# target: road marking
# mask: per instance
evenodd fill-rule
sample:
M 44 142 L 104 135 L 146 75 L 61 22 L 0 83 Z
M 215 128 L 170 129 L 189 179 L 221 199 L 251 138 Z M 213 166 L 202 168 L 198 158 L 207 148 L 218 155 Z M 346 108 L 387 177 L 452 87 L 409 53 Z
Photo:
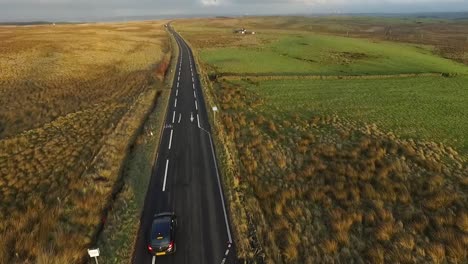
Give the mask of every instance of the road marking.
M 165 176 L 164 174 L 163 186 L 162 190 L 163 192 L 165 191 L 167 176 L 168 169 L 169 159 L 166 160 L 166 161 Z
M 195 89 L 195 83 L 193 83 L 193 89 Z
M 152 258 L 152 264 L 155 264 L 155 261 L 156 257 L 154 255 Z
M 177 83 L 177 89 L 179 86 L 179 80 Z
M 232 243 L 232 238 L 229 225 L 228 219 L 225 206 L 224 198 L 220 181 L 219 172 L 219 171 L 215 154 L 214 149 L 212 138 L 210 133 L 202 128 L 200 128 L 208 134 L 211 145 L 212 155 L 213 158 L 216 171 L 217 181 L 221 200 L 222 204 L 225 221 L 227 231 L 229 242 L 228 248 Z
M 194 82 L 194 78 L 192 76 L 192 82 Z
M 192 123 L 194 118 L 193 117 L 193 112 L 191 112 L 190 122 L 191 121 Z
M 198 105 L 196 99 L 195 101 L 195 107 L 197 111 L 198 109 Z
M 173 111 L 173 117 L 172 122 L 173 124 L 175 120 L 175 116 L 176 112 L 174 111 Z
M 175 100 L 174 107 L 178 106 L 177 105 L 177 97 Z
M 180 123 L 181 119 L 181 112 L 179 115 L 178 123 Z
M 176 96 L 178 96 L 178 88 L 176 91 Z
M 225 252 L 225 254 L 221 262 L 221 264 L 224 264 L 228 256 L 230 250 L 228 249 L 231 247 L 231 243 L 230 245 L 229 243 L 228 248 Z
M 196 94 L 194 90 L 193 94 L 194 92 L 194 96 L 196 99 Z
M 197 120 L 199 129 L 200 127 L 200 123 L 199 116 L 197 113 Z
M 168 149 L 171 149 L 173 134 L 173 129 L 171 129 L 170 139 Z
M 180 81 L 180 74 L 178 77 L 178 81 Z
M 219 177 L 217 161 L 215 156 L 213 144 L 211 137 L 211 134 L 209 134 L 209 138 L 211 143 L 212 153 L 212 154 L 214 161 L 216 172 L 218 182 L 218 186 L 221 199 L 222 203 L 224 216 L 225 218 L 225 222 L 227 230 L 228 235 L 229 243 L 232 244 L 232 239 L 229 225 L 226 211 L 224 199 L 222 190 Z

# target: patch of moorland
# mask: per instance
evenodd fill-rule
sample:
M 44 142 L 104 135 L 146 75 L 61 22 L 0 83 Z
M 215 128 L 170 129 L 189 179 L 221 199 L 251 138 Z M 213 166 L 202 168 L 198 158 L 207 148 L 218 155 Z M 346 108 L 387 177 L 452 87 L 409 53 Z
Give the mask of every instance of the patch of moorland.
M 25 27 L 0 27 L 2 42 L 0 46 L 0 116 L 0 201 L 0 263 L 73 263 L 82 261 L 103 224 L 114 193 L 128 149 L 147 114 L 153 107 L 168 64 L 169 52 L 166 34 L 162 22 L 140 22 L 124 24 L 52 25 Z
M 392 133 L 383 132 L 374 125 L 365 125 L 332 115 L 321 115 L 310 112 L 303 115 L 296 114 L 284 109 L 282 104 L 271 104 L 262 96 L 233 82 L 215 82 L 213 88 L 214 101 L 220 108 L 217 134 L 223 148 L 228 151 L 227 169 L 234 177 L 227 185 L 231 186 L 239 205 L 245 209 L 247 219 L 241 220 L 242 225 L 235 226 L 240 257 L 268 263 L 463 263 L 467 261 L 468 202 L 467 195 L 467 160 L 451 148 L 440 144 L 409 139 L 401 139 Z

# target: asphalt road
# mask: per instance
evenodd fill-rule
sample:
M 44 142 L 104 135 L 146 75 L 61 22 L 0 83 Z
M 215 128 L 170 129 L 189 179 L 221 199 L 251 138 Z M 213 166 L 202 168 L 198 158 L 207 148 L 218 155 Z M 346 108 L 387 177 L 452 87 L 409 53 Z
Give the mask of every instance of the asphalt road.
M 162 136 L 157 158 L 146 197 L 145 204 L 142 214 L 139 233 L 133 257 L 133 263 L 139 263 L 208 264 L 235 263 L 235 251 L 231 236 L 227 211 L 214 155 L 215 151 L 211 141 L 211 131 L 196 69 L 191 50 L 180 36 L 169 28 L 177 40 L 180 52 L 177 64 L 175 77 L 168 107 L 164 130 Z M 177 214 L 178 224 L 176 239 L 176 252 L 172 255 L 153 257 L 147 251 L 147 235 L 151 227 L 153 214 L 164 211 L 173 211 Z

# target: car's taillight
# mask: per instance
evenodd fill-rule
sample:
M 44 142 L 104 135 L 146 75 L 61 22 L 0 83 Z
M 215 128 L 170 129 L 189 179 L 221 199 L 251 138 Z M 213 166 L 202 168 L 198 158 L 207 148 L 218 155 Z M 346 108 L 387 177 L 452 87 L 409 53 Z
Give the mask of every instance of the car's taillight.
M 172 240 L 169 244 L 167 251 L 171 251 L 173 247 L 174 243 Z
M 153 250 L 151 246 L 152 245 L 149 245 L 147 246 L 149 251 L 152 252 Z

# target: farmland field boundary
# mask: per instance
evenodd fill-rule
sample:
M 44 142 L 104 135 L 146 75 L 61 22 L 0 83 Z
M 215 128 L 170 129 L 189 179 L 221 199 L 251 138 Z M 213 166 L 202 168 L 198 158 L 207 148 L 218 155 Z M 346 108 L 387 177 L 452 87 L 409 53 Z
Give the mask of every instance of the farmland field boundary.
M 343 79 L 358 80 L 367 79 L 371 80 L 376 79 L 388 79 L 393 78 L 397 79 L 402 78 L 427 77 L 454 77 L 459 75 L 448 74 L 444 73 L 431 73 L 409 74 L 378 75 L 293 75 L 295 74 L 280 75 L 272 74 L 274 75 L 264 74 L 226 74 L 220 73 L 213 77 L 217 78 L 230 81 L 235 80 L 239 80 L 248 78 L 252 78 L 258 80 L 295 80 L 299 79 L 312 80 L 338 80 Z

